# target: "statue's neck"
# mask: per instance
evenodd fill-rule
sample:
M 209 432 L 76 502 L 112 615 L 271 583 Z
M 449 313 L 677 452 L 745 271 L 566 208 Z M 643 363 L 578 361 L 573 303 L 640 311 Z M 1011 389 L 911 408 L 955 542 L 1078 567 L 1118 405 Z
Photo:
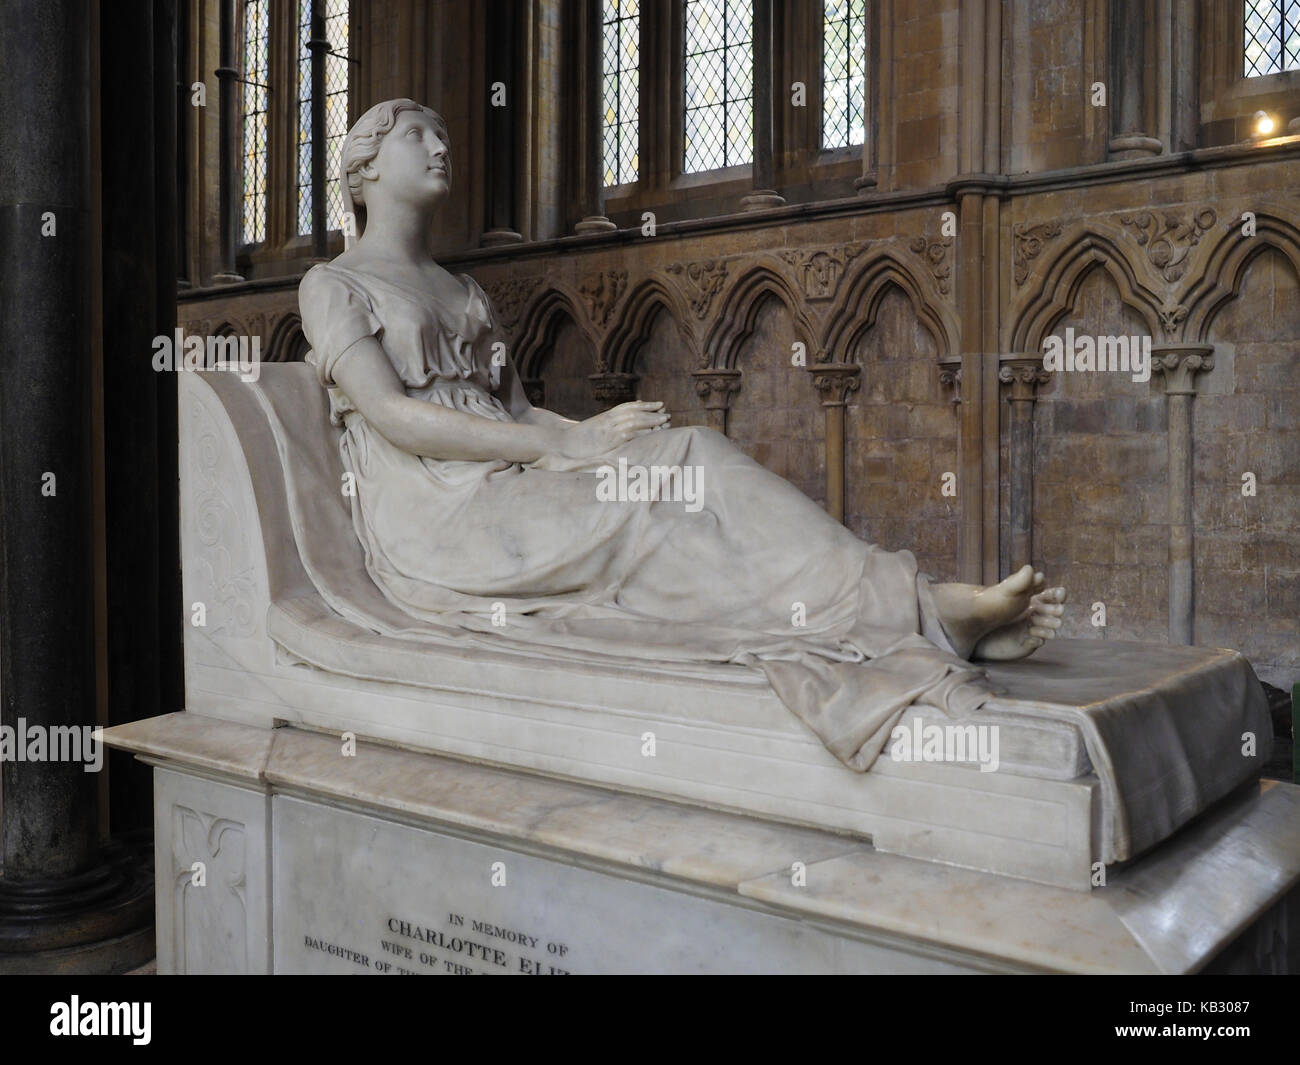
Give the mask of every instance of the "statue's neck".
M 364 232 L 357 243 L 365 245 L 369 252 L 379 258 L 423 264 L 432 257 L 430 244 L 431 222 L 429 214 L 416 205 L 376 203 L 367 213 Z

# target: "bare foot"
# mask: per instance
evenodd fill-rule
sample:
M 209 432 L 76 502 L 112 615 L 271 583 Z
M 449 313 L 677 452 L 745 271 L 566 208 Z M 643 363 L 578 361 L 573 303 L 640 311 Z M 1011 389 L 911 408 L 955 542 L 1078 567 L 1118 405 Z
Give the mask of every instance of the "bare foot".
M 1045 583 L 1043 573 L 1037 573 L 1027 565 L 996 585 L 987 587 L 977 585 L 954 583 L 937 584 L 931 587 L 941 626 L 958 654 L 969 659 L 979 641 L 992 632 L 1019 620 L 1029 609 L 1032 596 L 1042 591 Z
M 1029 607 L 1022 617 L 989 633 L 977 643 L 971 658 L 992 661 L 1009 661 L 1027 657 L 1056 635 L 1056 631 L 1061 627 L 1066 591 L 1062 586 L 1045 590 L 1031 597 Z

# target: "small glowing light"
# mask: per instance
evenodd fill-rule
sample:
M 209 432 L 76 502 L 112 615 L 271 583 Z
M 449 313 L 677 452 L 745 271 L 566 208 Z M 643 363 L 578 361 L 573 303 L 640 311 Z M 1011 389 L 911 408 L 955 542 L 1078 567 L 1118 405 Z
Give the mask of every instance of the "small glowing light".
M 1255 123 L 1255 131 L 1257 136 L 1267 136 L 1273 132 L 1275 128 L 1275 123 L 1273 118 L 1262 110 L 1257 112 L 1254 117 Z

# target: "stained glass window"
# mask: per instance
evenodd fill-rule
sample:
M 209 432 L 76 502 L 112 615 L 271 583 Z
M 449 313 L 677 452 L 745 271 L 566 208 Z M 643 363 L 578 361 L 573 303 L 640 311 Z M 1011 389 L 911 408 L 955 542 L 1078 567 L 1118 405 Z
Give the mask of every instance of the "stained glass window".
M 753 20 L 753 0 L 685 0 L 685 59 L 684 172 L 697 172 L 753 162 L 753 115 L 752 106 L 753 56 L 752 40 Z
M 1300 0 L 1245 0 L 1244 43 L 1244 77 L 1256 77 L 1300 69 Z
M 639 135 L 639 94 L 640 0 L 604 0 L 602 23 L 603 41 L 602 52 L 603 119 L 602 123 L 604 184 L 608 186 L 636 181 L 639 175 L 638 139 Z
M 325 34 L 330 44 L 325 66 L 326 192 L 326 221 L 328 230 L 342 229 L 344 206 L 338 185 L 340 152 L 348 129 L 348 0 L 325 0 Z M 311 114 L 311 55 L 308 45 L 311 35 L 312 0 L 299 0 L 298 124 L 297 135 L 297 227 L 299 233 L 310 233 L 312 228 L 312 202 L 311 169 L 313 152 Z
M 864 110 L 866 37 L 865 0 L 825 0 L 823 7 L 822 148 L 837 148 L 864 143 Z
M 266 238 L 266 221 L 268 158 L 269 0 L 245 0 L 243 7 L 242 42 L 242 123 L 241 235 L 243 244 L 262 243 Z

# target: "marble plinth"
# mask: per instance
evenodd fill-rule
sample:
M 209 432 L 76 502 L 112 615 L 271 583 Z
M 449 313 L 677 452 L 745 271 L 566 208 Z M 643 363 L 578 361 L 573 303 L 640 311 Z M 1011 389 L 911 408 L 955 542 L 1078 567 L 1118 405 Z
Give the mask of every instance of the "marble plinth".
M 373 743 L 346 744 L 337 736 L 291 727 L 264 729 L 183 712 L 106 730 L 104 739 L 155 766 L 159 972 L 427 973 L 988 972 L 1185 973 L 1206 970 L 1300 972 L 1300 901 L 1300 788 L 1278 782 L 1249 786 L 1135 862 L 1110 870 L 1107 885 L 1085 893 L 884 853 L 858 839 Z

